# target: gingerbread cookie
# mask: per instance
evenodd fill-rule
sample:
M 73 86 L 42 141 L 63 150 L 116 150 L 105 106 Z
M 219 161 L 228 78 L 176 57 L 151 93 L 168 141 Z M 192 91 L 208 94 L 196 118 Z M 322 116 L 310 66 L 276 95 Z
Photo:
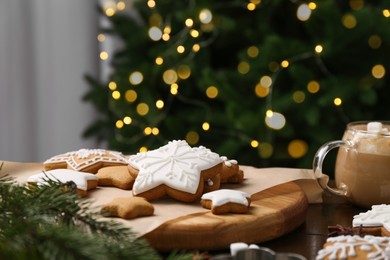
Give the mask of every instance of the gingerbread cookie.
M 131 197 L 127 198 L 123 197 L 115 198 L 115 199 L 109 203 L 103 206 L 101 210 L 103 214 L 108 217 L 119 217 L 125 219 L 131 219 L 144 216 L 149 216 L 153 215 L 154 211 L 154 206 L 145 199 L 141 197 Z
M 87 172 L 92 173 L 96 173 L 100 168 L 110 166 L 127 165 L 127 159 L 122 153 L 118 152 L 101 149 L 79 149 L 81 150 L 69 152 L 64 154 L 57 155 L 47 160 L 43 163 L 45 170 L 49 170 L 61 168 L 65 168 L 73 170 Z
M 133 188 L 133 195 L 144 197 L 150 200 L 157 199 L 166 195 L 183 202 L 191 202 L 199 199 L 203 192 L 205 181 L 212 179 L 219 173 L 222 165 L 222 161 L 219 155 L 204 147 L 190 147 L 186 141 L 176 140 L 168 142 L 168 144 L 157 149 L 135 155 L 129 157 L 129 166 L 130 172 L 136 179 Z
M 77 189 L 77 193 L 81 196 L 86 196 L 88 191 L 93 189 L 97 187 L 98 183 L 98 178 L 93 174 L 81 172 L 76 171 L 67 169 L 55 169 L 51 170 L 30 176 L 27 180 L 27 183 L 40 185 L 41 184 L 46 184 L 48 180 L 50 180 L 66 184 L 66 183 L 71 182 L 75 183 Z
M 203 193 L 205 193 L 217 190 L 220 188 L 221 181 L 221 177 L 220 174 L 217 174 L 217 175 L 213 177 L 206 180 L 205 181 L 203 191 Z
M 340 235 L 342 236 L 329 237 L 323 248 L 317 254 L 316 260 L 335 259 L 352 259 L 356 260 L 363 259 L 389 259 L 390 255 L 390 238 L 388 237 L 377 236 L 367 235 L 362 237 L 355 235 L 354 236 L 348 235 Z
M 96 175 L 99 179 L 98 184 L 100 186 L 111 186 L 126 190 L 132 189 L 135 179 L 130 173 L 128 167 L 129 166 L 109 166 L 111 167 L 106 167 L 102 168 L 97 171 Z
M 237 161 L 235 160 L 228 160 L 227 157 L 223 156 L 221 158 L 224 162 L 222 165 L 221 174 L 220 172 L 221 178 L 221 183 L 242 183 L 244 178 L 244 174 L 242 170 L 240 169 Z
M 217 215 L 229 213 L 244 213 L 248 212 L 250 205 L 251 201 L 250 199 L 250 195 L 245 192 L 240 191 L 236 190 L 224 189 L 220 189 L 222 190 L 218 190 L 203 194 L 201 198 L 201 204 L 204 208 L 211 209 L 212 213 Z

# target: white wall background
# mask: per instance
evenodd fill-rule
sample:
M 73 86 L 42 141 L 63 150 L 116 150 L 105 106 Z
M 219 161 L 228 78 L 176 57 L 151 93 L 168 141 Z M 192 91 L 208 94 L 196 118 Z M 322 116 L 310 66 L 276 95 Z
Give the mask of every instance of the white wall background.
M 98 57 L 98 44 L 96 39 L 99 24 L 97 10 L 98 1 L 94 0 L 0 0 L 0 160 L 17 161 L 42 161 L 54 155 L 83 148 L 91 148 L 96 146 L 92 140 L 83 140 L 81 135 L 94 116 L 94 109 L 89 103 L 85 103 L 80 100 L 89 87 L 82 76 L 86 73 L 97 76 L 99 68 Z

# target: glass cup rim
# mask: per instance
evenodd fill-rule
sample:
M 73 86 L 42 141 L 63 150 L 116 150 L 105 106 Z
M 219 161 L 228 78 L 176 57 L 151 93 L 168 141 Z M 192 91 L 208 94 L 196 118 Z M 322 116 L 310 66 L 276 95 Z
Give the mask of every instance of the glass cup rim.
M 361 121 L 357 121 L 351 122 L 347 124 L 347 130 L 351 130 L 351 131 L 369 135 L 379 136 L 390 137 L 390 121 L 386 120 L 365 120 Z M 366 125 L 371 122 L 379 122 L 383 124 L 388 126 L 389 132 L 385 133 L 381 133 L 369 132 L 370 131 L 355 128 L 355 126 L 360 125 Z

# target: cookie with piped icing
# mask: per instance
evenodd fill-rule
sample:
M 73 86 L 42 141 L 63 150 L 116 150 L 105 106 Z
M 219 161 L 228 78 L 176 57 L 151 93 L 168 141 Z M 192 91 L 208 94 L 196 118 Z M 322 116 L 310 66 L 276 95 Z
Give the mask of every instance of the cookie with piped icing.
M 39 185 L 48 183 L 49 180 L 65 184 L 71 182 L 73 182 L 76 186 L 76 192 L 81 196 L 86 196 L 88 191 L 93 189 L 97 187 L 98 183 L 98 178 L 94 174 L 82 172 L 66 169 L 54 169 L 30 176 L 27 180 L 27 183 Z
M 130 173 L 136 178 L 132 190 L 134 196 L 140 196 L 150 200 L 158 199 L 167 196 L 182 202 L 192 202 L 200 198 L 204 190 L 204 185 L 207 180 L 213 180 L 220 171 L 222 166 L 222 160 L 219 155 L 202 146 L 198 147 L 191 147 L 185 140 L 175 140 L 157 149 L 130 156 L 128 160 Z
M 236 183 L 238 184 L 243 182 L 244 178 L 244 173 L 239 167 L 237 160 L 230 160 L 225 156 L 220 157 L 222 158 L 223 162 L 220 175 L 221 177 L 221 183 Z
M 127 165 L 127 157 L 119 152 L 102 149 L 80 149 L 80 150 L 69 152 L 51 157 L 43 163 L 45 170 L 49 170 L 61 168 L 65 168 L 77 171 L 89 172 L 90 173 L 95 173 L 101 168 L 111 166 Z
M 241 213 L 239 214 L 247 213 L 250 207 L 251 199 L 249 194 L 238 190 L 224 189 L 220 189 L 214 191 L 203 194 L 201 198 L 201 204 L 203 208 L 211 209 L 211 213 L 218 215 L 230 213 Z
M 329 237 L 324 245 L 323 249 L 319 250 L 316 257 L 316 260 L 334 260 L 341 259 L 345 260 L 352 259 L 356 260 L 363 259 L 390 259 L 390 237 L 367 235 L 363 237 L 356 235 L 340 235 L 342 236 Z

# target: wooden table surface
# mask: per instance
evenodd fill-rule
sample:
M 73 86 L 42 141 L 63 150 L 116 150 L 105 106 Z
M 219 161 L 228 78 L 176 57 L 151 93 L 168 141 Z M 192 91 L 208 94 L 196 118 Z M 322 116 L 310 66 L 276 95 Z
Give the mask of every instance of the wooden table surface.
M 338 224 L 351 228 L 353 216 L 361 212 L 367 211 L 367 209 L 363 209 L 352 205 L 342 198 L 327 193 L 323 193 L 324 202 L 321 204 L 310 204 L 306 216 L 306 221 L 299 228 L 288 234 L 276 239 L 263 243 L 259 244 L 259 246 L 263 246 L 271 249 L 276 252 L 283 252 L 296 253 L 306 257 L 308 260 L 315 259 L 317 253 L 323 246 L 328 236 L 328 226 L 333 226 Z M 211 252 L 211 255 L 217 255 L 221 252 Z

